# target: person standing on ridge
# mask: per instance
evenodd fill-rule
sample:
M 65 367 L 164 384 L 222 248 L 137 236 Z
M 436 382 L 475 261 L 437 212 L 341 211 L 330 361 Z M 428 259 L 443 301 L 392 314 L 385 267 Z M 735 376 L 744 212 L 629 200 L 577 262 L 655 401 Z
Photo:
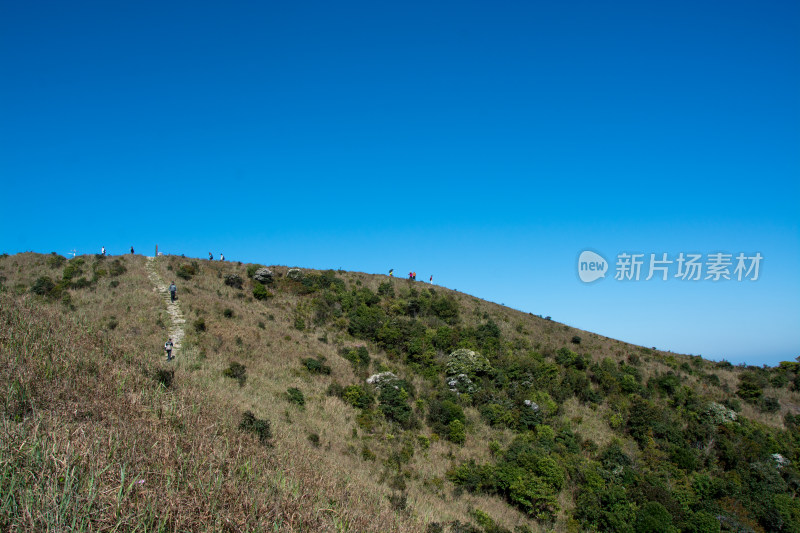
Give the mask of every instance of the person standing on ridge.
M 130 251 L 131 255 L 135 254 L 134 253 L 134 248 L 135 247 L 131 246 Z
M 106 255 L 106 250 L 104 246 L 102 246 L 101 249 L 101 255 L 104 256 Z
M 429 282 L 431 284 L 433 283 L 432 279 L 433 281 L 433 277 L 431 274 Z
M 170 361 L 172 358 L 172 354 L 171 356 L 174 344 L 173 346 L 172 338 L 169 338 L 167 342 L 165 343 L 164 348 L 167 354 L 167 361 Z
M 211 252 L 209 252 L 209 261 L 213 261 L 213 256 Z
M 220 259 L 218 260 L 222 261 L 225 261 L 224 254 L 220 253 Z
M 393 277 L 393 270 L 395 269 L 390 269 L 389 272 L 389 277 Z
M 171 298 L 171 302 L 174 302 L 176 298 L 176 294 L 177 288 L 173 281 L 172 281 L 169 287 L 170 296 Z

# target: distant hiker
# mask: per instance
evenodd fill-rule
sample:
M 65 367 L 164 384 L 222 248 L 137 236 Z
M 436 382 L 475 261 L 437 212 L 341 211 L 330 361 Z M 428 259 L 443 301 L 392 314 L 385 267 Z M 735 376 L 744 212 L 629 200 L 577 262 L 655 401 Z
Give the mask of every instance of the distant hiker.
M 221 252 L 220 255 L 220 259 L 218 260 L 222 261 L 225 261 L 224 255 Z
M 105 256 L 106 254 L 106 250 L 104 246 L 102 246 L 101 249 L 101 255 Z
M 389 277 L 393 277 L 393 269 L 390 269 L 389 273 Z
M 213 261 L 213 256 L 211 252 L 209 252 L 209 261 Z
M 169 286 L 169 290 L 171 298 L 171 302 L 174 302 L 176 298 L 176 294 L 177 288 L 173 280 Z
M 413 280 L 413 272 L 409 272 L 409 280 Z
M 429 282 L 430 283 L 432 284 L 433 283 L 432 279 L 433 281 L 433 277 L 431 274 Z
M 169 338 L 167 342 L 165 343 L 164 348 L 166 352 L 167 356 L 167 361 L 170 361 L 172 358 L 172 354 L 171 356 L 174 344 L 173 346 L 172 338 Z
M 416 280 L 416 272 L 413 272 L 413 276 L 412 278 L 415 282 Z
M 131 255 L 135 254 L 134 253 L 134 248 L 135 247 L 131 246 L 130 251 Z

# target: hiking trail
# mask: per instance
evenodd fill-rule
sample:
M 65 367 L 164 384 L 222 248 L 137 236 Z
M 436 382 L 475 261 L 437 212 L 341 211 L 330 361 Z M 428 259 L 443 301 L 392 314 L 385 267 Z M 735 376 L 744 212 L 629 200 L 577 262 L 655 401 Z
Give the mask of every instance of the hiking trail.
M 146 257 L 146 268 L 148 275 L 154 286 L 154 291 L 159 293 L 166 303 L 167 311 L 170 317 L 169 335 L 172 339 L 173 343 L 173 358 L 176 358 L 181 349 L 181 342 L 184 335 L 184 328 L 185 320 L 183 314 L 177 301 L 171 302 L 167 284 L 162 279 L 158 273 L 155 266 L 155 257 Z

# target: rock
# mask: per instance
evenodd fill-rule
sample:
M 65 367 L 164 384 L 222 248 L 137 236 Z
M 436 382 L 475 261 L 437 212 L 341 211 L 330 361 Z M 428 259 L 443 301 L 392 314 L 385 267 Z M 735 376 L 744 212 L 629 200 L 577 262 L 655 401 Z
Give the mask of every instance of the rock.
M 287 271 L 286 277 L 293 280 L 298 281 L 303 277 L 302 271 L 300 269 L 296 268 L 292 268 Z
M 261 283 L 267 284 L 268 283 L 272 283 L 274 275 L 272 271 L 268 268 L 264 267 L 259 269 L 254 273 L 253 278 L 257 281 Z

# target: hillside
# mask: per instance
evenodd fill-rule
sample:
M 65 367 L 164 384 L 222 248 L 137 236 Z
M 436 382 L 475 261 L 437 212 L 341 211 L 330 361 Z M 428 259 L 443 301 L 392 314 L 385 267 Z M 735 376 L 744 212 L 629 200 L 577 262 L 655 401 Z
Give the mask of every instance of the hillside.
M 152 260 L 139 256 L 74 258 L 27 253 L 0 257 L 0 384 L 4 393 L 0 455 L 0 529 L 12 531 L 72 530 L 520 532 L 531 531 L 800 531 L 800 432 L 800 363 L 786 362 L 775 368 L 740 367 L 623 343 L 437 286 L 379 275 L 270 266 L 271 277 L 254 265 L 166 256 Z M 180 329 L 174 361 L 165 362 L 163 343 Z M 163 287 L 173 279 L 179 288 L 177 305 L 169 309 Z

